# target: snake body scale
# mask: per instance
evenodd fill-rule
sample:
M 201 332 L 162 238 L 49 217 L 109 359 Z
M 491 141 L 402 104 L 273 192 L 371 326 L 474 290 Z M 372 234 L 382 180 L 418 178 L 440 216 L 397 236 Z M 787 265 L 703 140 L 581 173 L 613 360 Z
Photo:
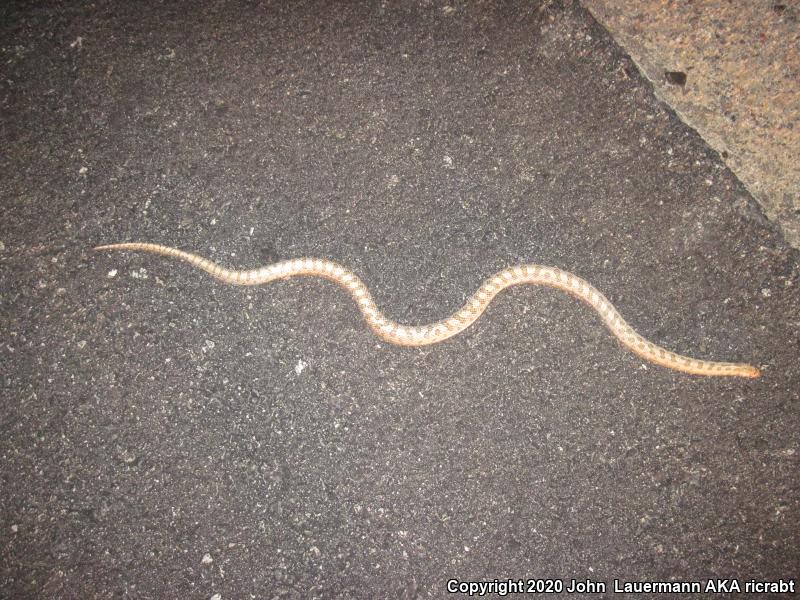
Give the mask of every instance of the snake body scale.
M 334 282 L 349 292 L 362 314 L 367 324 L 378 337 L 390 343 L 403 346 L 421 346 L 438 343 L 456 335 L 467 328 L 480 317 L 495 296 L 507 287 L 523 284 L 543 285 L 561 290 L 578 298 L 595 310 L 609 330 L 623 346 L 648 361 L 671 369 L 697 375 L 710 376 L 733 376 L 755 378 L 761 375 L 756 367 L 747 364 L 706 361 L 676 354 L 649 341 L 635 331 L 601 292 L 582 278 L 557 268 L 533 264 L 509 267 L 497 273 L 484 282 L 461 309 L 444 319 L 434 323 L 416 326 L 400 324 L 385 317 L 376 306 L 366 285 L 350 270 L 330 260 L 314 258 L 301 258 L 283 261 L 252 270 L 234 270 L 228 269 L 198 255 L 162 245 L 147 243 L 119 243 L 99 246 L 95 250 L 139 251 L 175 258 L 186 262 L 226 284 L 253 286 L 297 276 L 309 276 L 320 277 Z

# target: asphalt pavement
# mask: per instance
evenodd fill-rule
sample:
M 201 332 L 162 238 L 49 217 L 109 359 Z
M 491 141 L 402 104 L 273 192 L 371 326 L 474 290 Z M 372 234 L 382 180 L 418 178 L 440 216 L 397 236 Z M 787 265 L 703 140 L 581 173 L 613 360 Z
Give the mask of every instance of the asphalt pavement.
M 566 2 L 455 3 L 88 2 L 4 3 L 0 9 L 0 204 L 0 598 L 442 598 L 463 582 L 516 581 L 553 588 L 591 580 L 595 597 L 627 597 L 613 590 L 626 582 L 788 581 L 799 576 L 800 306 L 798 256 L 713 149 L 659 100 L 631 61 L 578 3 Z M 370 333 L 349 296 L 330 282 L 302 278 L 255 288 L 224 286 L 188 266 L 156 256 L 92 252 L 93 245 L 140 240 L 176 246 L 239 269 L 307 255 L 333 259 L 358 272 L 387 316 L 410 324 L 448 316 L 491 274 L 511 264 L 538 263 L 573 271 L 599 287 L 638 332 L 669 349 L 701 358 L 752 363 L 764 371 L 760 379 L 696 377 L 649 364 L 622 348 L 587 306 L 556 290 L 520 286 L 503 293 L 476 324 L 454 339 L 424 348 L 391 347 Z

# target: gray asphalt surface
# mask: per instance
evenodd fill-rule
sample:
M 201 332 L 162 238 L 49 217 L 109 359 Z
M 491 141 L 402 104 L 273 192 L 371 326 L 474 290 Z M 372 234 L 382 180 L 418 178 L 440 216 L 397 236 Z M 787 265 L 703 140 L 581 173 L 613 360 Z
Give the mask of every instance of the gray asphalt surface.
M 297 3 L 211 2 L 199 10 L 166 2 L 4 3 L 0 9 L 2 144 L 0 247 L 0 432 L 0 596 L 8 598 L 445 598 L 447 580 L 572 578 L 611 581 L 797 578 L 800 330 L 798 259 L 718 157 L 664 105 L 602 29 L 575 3 Z M 328 281 L 299 280 L 248 289 L 223 286 L 181 264 L 146 255 L 93 253 L 93 244 L 144 240 L 177 246 L 239 268 L 305 255 L 333 258 L 359 272 L 389 317 L 417 324 L 447 316 L 490 274 L 512 263 L 552 264 L 582 275 L 604 292 L 637 330 L 659 344 L 696 357 L 756 363 L 765 370 L 759 380 L 698 378 L 646 364 L 620 347 L 586 306 L 551 289 L 517 288 L 499 296 L 481 320 L 458 338 L 424 349 L 392 348 L 371 335 L 348 296 Z

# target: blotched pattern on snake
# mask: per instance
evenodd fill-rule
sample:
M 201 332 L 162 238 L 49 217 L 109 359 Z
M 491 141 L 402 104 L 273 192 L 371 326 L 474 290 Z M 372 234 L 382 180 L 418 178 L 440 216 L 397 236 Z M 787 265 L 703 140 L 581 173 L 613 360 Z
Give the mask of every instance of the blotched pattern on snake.
M 676 354 L 649 341 L 633 330 L 604 295 L 582 278 L 558 268 L 529 264 L 506 268 L 485 281 L 462 308 L 447 318 L 431 324 L 416 326 L 404 325 L 387 319 L 376 306 L 367 287 L 352 271 L 332 261 L 314 258 L 302 258 L 284 261 L 252 270 L 230 270 L 200 256 L 173 248 L 149 243 L 120 243 L 95 247 L 98 250 L 117 250 L 140 251 L 176 258 L 208 273 L 221 282 L 237 285 L 259 285 L 296 276 L 315 276 L 333 281 L 348 291 L 356 302 L 368 325 L 377 336 L 390 343 L 405 346 L 422 346 L 440 342 L 458 334 L 477 320 L 497 294 L 508 287 L 521 284 L 543 285 L 559 289 L 577 297 L 595 310 L 608 328 L 621 344 L 647 361 L 679 371 L 706 376 L 735 376 L 753 378 L 759 377 L 761 371 L 748 364 L 706 361 Z

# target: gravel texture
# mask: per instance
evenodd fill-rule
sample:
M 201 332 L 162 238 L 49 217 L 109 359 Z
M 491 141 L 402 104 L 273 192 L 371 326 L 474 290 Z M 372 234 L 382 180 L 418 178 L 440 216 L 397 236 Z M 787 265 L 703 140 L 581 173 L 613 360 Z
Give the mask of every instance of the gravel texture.
M 2 4 L 2 157 L 0 241 L 0 596 L 10 598 L 445 598 L 447 580 L 555 578 L 642 580 L 797 577 L 800 338 L 799 258 L 714 150 L 665 106 L 603 29 L 578 4 L 324 3 L 207 3 L 200 11 L 167 2 L 128 2 Z M 604 291 L 633 326 L 658 344 L 700 357 L 751 362 L 765 369 L 759 380 L 699 378 L 647 365 L 620 347 L 586 306 L 553 290 L 520 287 L 503 294 L 476 325 L 453 340 L 423 349 L 389 347 L 370 334 L 347 295 L 328 282 L 298 279 L 261 288 L 224 287 L 178 263 L 146 255 L 93 253 L 93 244 L 144 240 L 174 245 L 241 268 L 305 254 L 335 259 L 359 272 L 388 316 L 414 324 L 437 319 L 456 309 L 486 276 L 511 263 L 538 262 L 574 271 Z
M 767 0 L 669 0 L 638 0 L 634 3 L 623 0 L 581 0 L 624 48 L 653 84 L 657 95 L 665 101 L 714 148 L 764 207 L 767 215 L 779 224 L 788 242 L 796 248 L 800 248 L 800 109 L 800 2 Z M 677 81 L 670 73 L 680 73 Z

